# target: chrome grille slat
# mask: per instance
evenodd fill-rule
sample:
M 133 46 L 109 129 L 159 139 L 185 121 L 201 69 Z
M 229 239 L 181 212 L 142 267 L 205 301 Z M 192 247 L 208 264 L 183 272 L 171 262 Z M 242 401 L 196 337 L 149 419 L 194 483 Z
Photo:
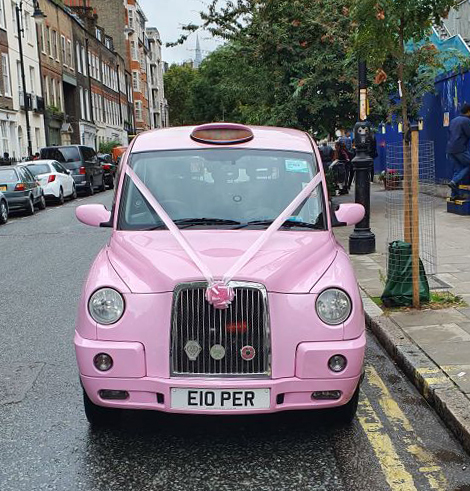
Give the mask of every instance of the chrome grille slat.
M 206 301 L 205 296 L 206 282 L 180 284 L 174 291 L 171 336 L 171 356 L 170 363 L 172 376 L 247 377 L 269 377 L 271 373 L 270 368 L 271 357 L 269 316 L 266 291 L 263 285 L 245 282 L 231 282 L 235 292 L 235 299 L 227 310 L 217 310 Z M 196 341 L 202 349 L 195 361 L 191 361 L 184 349 L 188 341 Z M 216 344 L 221 344 L 225 349 L 225 356 L 220 360 L 214 360 L 210 355 L 210 348 Z M 241 356 L 241 349 L 245 346 L 254 346 L 256 354 L 254 360 L 246 361 Z M 237 331 L 234 327 L 246 326 L 246 330 Z

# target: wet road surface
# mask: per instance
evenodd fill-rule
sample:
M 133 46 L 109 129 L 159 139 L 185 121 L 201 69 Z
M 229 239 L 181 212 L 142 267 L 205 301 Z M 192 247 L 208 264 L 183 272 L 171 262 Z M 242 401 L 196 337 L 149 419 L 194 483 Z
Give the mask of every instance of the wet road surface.
M 94 257 L 109 237 L 109 230 L 88 228 L 75 221 L 74 210 L 78 204 L 104 202 L 110 204 L 113 195 L 109 192 L 49 209 L 32 217 L 16 217 L 0 229 L 0 491 L 63 490 L 110 491 L 133 490 L 309 490 L 341 491 L 422 490 L 470 491 L 470 458 L 370 334 L 367 355 L 367 365 L 357 420 L 348 428 L 334 427 L 324 413 L 297 412 L 255 417 L 212 418 L 129 412 L 117 429 L 91 433 L 84 415 L 72 343 L 76 308 L 83 280 Z

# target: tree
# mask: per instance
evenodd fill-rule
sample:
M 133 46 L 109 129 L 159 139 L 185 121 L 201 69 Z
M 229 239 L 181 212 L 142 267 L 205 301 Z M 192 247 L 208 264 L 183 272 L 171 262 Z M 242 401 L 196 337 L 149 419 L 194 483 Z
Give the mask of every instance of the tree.
M 339 126 L 349 126 L 354 121 L 356 112 L 356 67 L 346 59 L 351 29 L 348 6 L 350 2 L 346 0 L 243 0 L 228 2 L 225 6 L 219 7 L 219 2 L 214 0 L 202 15 L 202 27 L 227 41 L 227 47 L 214 54 L 201 69 L 204 80 L 206 73 L 213 77 L 217 70 L 218 87 L 220 104 L 222 96 L 229 99 L 222 103 L 225 114 L 237 115 L 240 120 L 250 123 L 286 126 L 317 131 L 322 134 L 331 133 Z M 199 26 L 186 26 L 186 31 L 195 31 Z M 186 38 L 186 33 L 179 41 Z
M 440 24 L 442 18 L 446 17 L 450 9 L 457 6 L 459 0 L 353 0 L 352 17 L 356 29 L 353 48 L 354 53 L 367 62 L 370 68 L 376 70 L 376 84 L 382 84 L 385 89 L 382 93 L 391 103 L 391 113 L 400 113 L 403 124 L 404 135 L 408 134 L 410 117 L 416 116 L 423 96 L 433 85 L 437 70 L 443 66 L 443 59 L 437 50 L 429 43 L 422 41 L 428 38 L 433 24 Z M 390 98 L 391 94 L 397 94 L 399 97 Z
M 186 125 L 194 123 L 194 113 L 192 105 L 192 93 L 193 87 L 198 78 L 198 71 L 189 65 L 172 65 L 164 75 L 165 93 L 169 106 L 169 117 L 172 124 L 176 126 L 181 125 Z

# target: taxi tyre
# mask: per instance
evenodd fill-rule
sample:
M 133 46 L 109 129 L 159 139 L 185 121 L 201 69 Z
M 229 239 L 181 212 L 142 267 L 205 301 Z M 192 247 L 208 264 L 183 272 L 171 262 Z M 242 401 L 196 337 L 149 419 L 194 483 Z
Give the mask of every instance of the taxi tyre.
M 46 202 L 44 194 L 41 194 L 41 196 L 38 202 L 38 206 L 39 210 L 43 210 L 46 209 Z
M 77 198 L 77 192 L 76 187 L 77 186 L 73 185 L 73 189 L 72 194 L 71 194 L 69 199 L 72 200 L 78 199 Z
M 2 200 L 0 203 L 0 224 L 6 224 L 8 220 L 8 210 L 6 202 Z
M 92 402 L 84 390 L 83 391 L 84 410 L 87 419 L 92 429 L 109 428 L 116 425 L 119 421 L 122 414 L 123 410 L 118 408 L 113 408 L 98 406 Z
M 329 410 L 331 418 L 333 423 L 339 426 L 345 426 L 350 425 L 353 421 L 356 415 L 360 394 L 360 383 L 356 389 L 350 401 L 346 404 Z

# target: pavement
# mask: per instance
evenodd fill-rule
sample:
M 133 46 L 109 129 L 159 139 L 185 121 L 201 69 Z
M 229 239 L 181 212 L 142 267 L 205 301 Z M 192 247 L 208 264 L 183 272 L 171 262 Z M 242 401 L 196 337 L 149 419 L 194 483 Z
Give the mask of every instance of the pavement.
M 324 412 L 299 411 L 251 417 L 202 417 L 128 412 L 119 427 L 105 431 L 91 431 L 85 418 L 73 347 L 73 334 L 78 301 L 82 285 L 93 259 L 109 238 L 110 230 L 87 227 L 77 221 L 74 213 L 77 205 L 88 203 L 112 204 L 112 192 L 108 192 L 50 208 L 32 217 L 18 216 L 0 230 L 0 491 L 56 490 L 61 491 L 236 491 L 240 490 L 279 491 L 299 490 L 318 491 L 470 491 L 470 456 L 369 331 L 366 358 L 366 373 L 356 420 L 348 427 L 335 427 Z
M 377 253 L 368 255 L 351 257 L 364 298 L 369 326 L 381 341 L 383 345 L 454 432 L 466 449 L 470 450 L 470 218 L 447 213 L 445 199 L 438 197 L 435 201 L 437 260 L 437 274 L 431 284 L 437 287 L 447 283 L 449 291 L 463 299 L 469 307 L 434 310 L 427 309 L 385 313 L 370 299 L 382 296 L 386 274 L 386 254 L 388 229 L 387 216 L 387 193 L 379 184 L 373 184 L 371 196 L 371 227 L 377 238 Z M 335 230 L 336 237 L 348 251 L 348 237 L 352 230 L 344 228 Z M 337 202 L 352 201 L 353 197 L 334 198 Z

